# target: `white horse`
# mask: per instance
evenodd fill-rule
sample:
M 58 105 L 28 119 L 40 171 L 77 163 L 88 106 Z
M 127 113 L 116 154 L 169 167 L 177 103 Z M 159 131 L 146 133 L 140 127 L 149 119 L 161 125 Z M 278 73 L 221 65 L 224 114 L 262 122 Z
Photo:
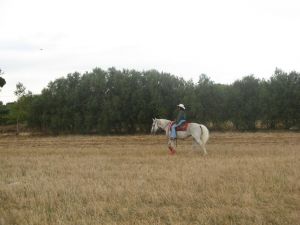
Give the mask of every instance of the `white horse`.
M 186 131 L 177 131 L 177 138 L 179 139 L 183 139 L 192 136 L 195 144 L 196 142 L 201 148 L 204 152 L 204 155 L 208 154 L 207 153 L 205 146 L 209 138 L 209 132 L 206 126 L 196 123 L 189 123 Z M 166 131 L 166 135 L 169 139 L 168 142 L 168 146 L 171 154 L 175 154 L 176 153 L 174 140 L 171 140 L 169 134 L 170 130 L 170 126 L 172 121 L 164 119 L 157 119 L 155 118 L 152 125 L 151 132 L 153 135 L 160 128 Z

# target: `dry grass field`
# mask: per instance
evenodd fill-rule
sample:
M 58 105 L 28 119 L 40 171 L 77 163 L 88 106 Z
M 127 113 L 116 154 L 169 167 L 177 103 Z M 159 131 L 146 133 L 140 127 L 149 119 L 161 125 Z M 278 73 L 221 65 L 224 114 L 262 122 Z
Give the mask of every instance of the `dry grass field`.
M 191 140 L 178 141 L 177 155 L 171 157 L 167 153 L 166 140 L 164 136 L 124 136 L 110 137 L 92 136 L 28 137 L 0 136 L 0 225 L 52 225 L 125 224 L 129 225 L 138 224 L 201 224 L 224 225 L 230 224 L 251 225 L 275 224 L 282 225 L 293 225 L 300 224 L 300 133 L 213 133 L 207 145 L 208 155 L 191 151 Z

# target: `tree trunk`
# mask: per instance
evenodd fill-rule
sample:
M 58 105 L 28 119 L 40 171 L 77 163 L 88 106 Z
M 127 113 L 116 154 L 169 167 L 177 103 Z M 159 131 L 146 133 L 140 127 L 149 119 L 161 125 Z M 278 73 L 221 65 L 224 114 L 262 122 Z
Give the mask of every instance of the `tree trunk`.
M 16 135 L 19 135 L 19 119 L 17 117 L 17 128 Z

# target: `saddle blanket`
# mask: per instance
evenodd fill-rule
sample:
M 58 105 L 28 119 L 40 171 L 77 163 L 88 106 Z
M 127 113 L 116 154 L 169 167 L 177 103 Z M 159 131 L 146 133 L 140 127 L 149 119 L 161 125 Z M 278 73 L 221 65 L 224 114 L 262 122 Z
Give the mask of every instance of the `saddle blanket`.
M 178 127 L 176 127 L 176 131 L 186 131 L 188 127 L 189 123 L 190 122 L 185 122 Z M 172 125 L 176 122 L 174 121 L 173 120 L 170 124 L 169 129 L 171 130 Z

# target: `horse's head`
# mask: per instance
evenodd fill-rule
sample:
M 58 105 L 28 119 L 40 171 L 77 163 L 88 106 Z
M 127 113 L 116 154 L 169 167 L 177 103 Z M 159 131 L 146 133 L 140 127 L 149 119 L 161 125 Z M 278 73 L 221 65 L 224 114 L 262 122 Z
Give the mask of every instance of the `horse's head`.
M 159 128 L 158 123 L 159 123 L 158 119 L 154 118 L 153 121 L 151 130 L 151 134 L 155 134 Z

